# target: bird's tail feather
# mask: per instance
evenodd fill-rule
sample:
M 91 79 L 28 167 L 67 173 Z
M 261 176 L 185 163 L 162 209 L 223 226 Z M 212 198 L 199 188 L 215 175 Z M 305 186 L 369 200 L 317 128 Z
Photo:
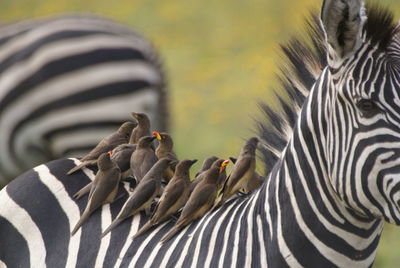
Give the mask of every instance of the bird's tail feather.
M 165 234 L 161 240 L 162 243 L 164 243 L 168 241 L 177 233 L 185 226 L 175 225 L 166 235 Z
M 73 236 L 78 230 L 82 225 L 89 217 L 91 213 L 87 210 L 85 210 L 78 222 L 74 228 L 71 233 L 71 236 Z
M 102 233 L 101 238 L 102 238 L 106 235 L 114 228 L 121 223 L 124 219 L 118 218 L 114 220 L 106 230 Z
M 89 193 L 92 185 L 90 182 L 89 184 L 88 184 L 81 189 L 76 193 L 74 194 L 73 198 L 78 199 L 79 199 L 86 194 Z
M 89 161 L 85 161 L 69 170 L 67 173 L 67 175 L 69 175 L 89 165 L 95 165 L 97 161 L 95 160 L 87 160 Z
M 152 221 L 148 221 L 136 234 L 131 238 L 134 239 L 143 234 L 147 231 L 152 227 L 155 225 Z

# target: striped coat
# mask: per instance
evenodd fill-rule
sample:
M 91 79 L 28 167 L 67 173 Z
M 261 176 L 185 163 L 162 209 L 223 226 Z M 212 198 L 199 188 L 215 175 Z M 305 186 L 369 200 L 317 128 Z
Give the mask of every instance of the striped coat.
M 167 126 L 166 90 L 164 73 L 158 56 L 151 43 L 141 36 L 126 27 L 100 17 L 89 15 L 66 15 L 47 19 L 27 21 L 0 26 L 0 148 L 0 185 L 3 185 L 26 169 L 47 161 L 69 155 L 80 156 L 95 146 L 100 139 L 115 131 L 121 123 L 129 119 L 131 111 L 148 113 L 152 120 L 154 129 L 165 130 Z

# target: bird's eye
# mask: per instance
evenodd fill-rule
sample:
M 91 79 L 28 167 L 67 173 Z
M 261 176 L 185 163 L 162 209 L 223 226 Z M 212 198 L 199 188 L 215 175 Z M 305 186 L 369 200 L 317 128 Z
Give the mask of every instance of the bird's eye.
M 357 106 L 363 114 L 365 116 L 371 116 L 377 113 L 379 109 L 378 108 L 376 104 L 371 100 L 367 99 L 362 99 L 357 102 Z

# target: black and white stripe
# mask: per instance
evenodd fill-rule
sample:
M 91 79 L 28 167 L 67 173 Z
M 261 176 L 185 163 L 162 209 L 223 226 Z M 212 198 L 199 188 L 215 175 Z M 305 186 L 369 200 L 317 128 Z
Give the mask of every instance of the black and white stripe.
M 156 129 L 165 129 L 167 125 L 165 80 L 160 61 L 151 43 L 128 28 L 103 18 L 91 15 L 70 15 L 41 20 L 27 21 L 0 27 L 0 148 L 0 185 L 4 185 L 9 180 L 34 165 L 64 156 L 73 155 L 81 155 L 96 144 L 103 137 L 114 131 L 124 121 L 130 118 L 130 111 L 144 112 L 148 113 Z
M 1 230 L 6 229 L 6 242 L 15 239 L 21 248 L 21 254 L 15 257 L 12 249 L 0 248 L 0 260 L 7 265 L 53 265 L 94 267 L 98 264 L 109 267 L 369 267 L 373 265 L 384 221 L 400 224 L 400 119 L 398 95 L 400 88 L 400 68 L 397 30 L 387 11 L 372 6 L 367 12 L 368 20 L 363 28 L 359 46 L 354 46 L 354 53 L 339 53 L 333 48 L 328 52 L 337 54 L 328 58 L 328 65 L 324 67 L 320 45 L 309 49 L 300 44 L 285 48 L 292 64 L 299 60 L 303 51 L 311 53 L 305 60 L 309 64 L 293 65 L 291 70 L 306 76 L 302 80 L 288 72 L 285 86 L 294 103 L 283 103 L 282 121 L 274 120 L 270 128 L 260 121 L 261 136 L 266 163 L 274 165 L 268 172 L 268 178 L 261 188 L 244 196 L 233 198 L 220 208 L 190 225 L 165 244 L 159 244 L 160 239 L 174 224 L 169 222 L 132 241 L 131 236 L 148 220 L 143 213 L 127 220 L 100 241 L 100 234 L 117 214 L 124 200 L 103 207 L 95 213 L 74 237 L 67 236 L 84 209 L 86 198 L 75 202 L 71 196 L 93 178 L 93 174 L 76 173 L 71 177 L 64 176 L 76 160 L 61 159 L 38 167 L 8 185 L 0 194 L 0 202 L 11 209 L 0 208 Z M 360 8 L 358 0 L 327 0 L 325 8 L 332 4 L 344 5 L 351 3 L 349 9 Z M 324 37 L 324 32 L 312 31 L 314 41 Z M 340 11 L 332 21 L 351 18 Z M 267 117 L 278 120 L 277 114 L 266 108 Z M 302 106 L 296 120 L 292 119 L 300 102 Z M 304 91 L 306 85 L 314 79 L 310 91 Z M 388 29 L 384 36 L 376 29 Z M 335 13 L 344 6 L 329 9 Z M 389 58 L 387 51 L 396 56 Z M 57 215 L 48 222 L 51 214 Z M 29 195 L 32 190 L 38 195 Z

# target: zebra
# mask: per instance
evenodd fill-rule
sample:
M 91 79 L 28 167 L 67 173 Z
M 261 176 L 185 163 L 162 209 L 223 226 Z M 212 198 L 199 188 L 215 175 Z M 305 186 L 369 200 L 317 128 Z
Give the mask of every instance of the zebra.
M 399 225 L 399 168 L 400 116 L 398 107 L 400 44 L 399 26 L 394 23 L 393 16 L 387 9 L 358 0 L 324 0 L 320 20 L 311 19 L 308 27 L 313 42 L 294 39 L 282 49 L 288 60 L 282 76 L 282 86 L 291 98 L 287 100 L 279 97 L 283 110 L 276 112 L 264 104 L 265 117 L 257 123 L 261 144 L 262 158 L 267 167 L 267 177 L 260 189 L 232 198 L 221 207 L 188 226 L 168 242 L 161 244 L 160 240 L 175 223 L 167 222 L 132 241 L 131 236 L 149 219 L 143 212 L 126 221 L 101 240 L 100 235 L 116 216 L 126 197 L 97 211 L 74 237 L 68 234 L 85 207 L 85 198 L 78 201 L 71 199 L 74 193 L 93 179 L 95 170 L 66 177 L 65 173 L 79 162 L 75 159 L 60 159 L 34 168 L 8 185 L 0 194 L 0 232 L 1 240 L 0 261 L 9 266 L 68 267 L 314 267 L 371 267 L 374 261 L 384 221 Z M 130 185 L 126 182 L 119 191 L 130 192 Z
M 130 112 L 146 112 L 152 120 L 154 129 L 166 130 L 168 123 L 166 87 L 166 80 L 161 61 L 153 45 L 141 35 L 124 26 L 97 15 L 83 14 L 70 14 L 41 19 L 24 21 L 0 26 L 0 187 L 24 171 L 37 165 L 57 158 L 69 156 L 82 156 L 97 144 L 101 138 L 115 131 L 122 122 L 130 119 Z

